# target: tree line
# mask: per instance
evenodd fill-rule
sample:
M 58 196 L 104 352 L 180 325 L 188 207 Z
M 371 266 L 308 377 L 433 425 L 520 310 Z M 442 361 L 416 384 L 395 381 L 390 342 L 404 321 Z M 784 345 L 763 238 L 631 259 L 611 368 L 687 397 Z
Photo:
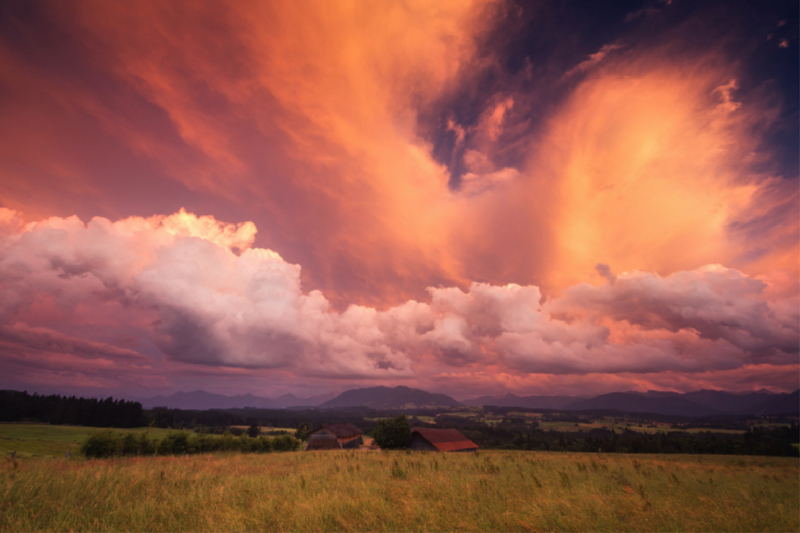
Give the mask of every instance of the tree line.
M 800 429 L 795 423 L 788 427 L 768 428 L 752 428 L 743 434 L 704 432 L 692 433 L 680 431 L 657 433 L 645 433 L 626 429 L 621 434 L 609 429 L 595 429 L 572 432 L 546 431 L 530 427 L 526 428 L 511 422 L 492 426 L 460 417 L 446 417 L 450 422 L 449 427 L 456 427 L 468 438 L 483 448 L 600 453 L 716 454 L 737 455 L 800 456 L 799 449 L 791 444 L 797 442 Z M 396 418 L 380 420 L 372 435 L 378 445 L 385 449 L 408 448 L 411 441 L 411 425 L 404 414 Z M 427 427 L 444 427 L 440 424 L 428 424 Z
M 797 442 L 798 428 L 796 424 L 789 427 L 770 428 L 752 428 L 743 434 L 704 432 L 692 433 L 680 431 L 655 433 L 638 432 L 626 429 L 620 433 L 607 429 L 593 429 L 586 431 L 565 432 L 497 426 L 493 427 L 472 425 L 460 428 L 463 434 L 480 446 L 485 448 L 602 453 L 716 454 L 737 455 L 799 456 L 800 452 L 792 443 Z
M 297 450 L 300 444 L 299 440 L 289 435 L 283 435 L 272 438 L 261 436 L 253 437 L 245 434 L 236 437 L 230 433 L 220 435 L 180 432 L 172 433 L 160 439 L 150 439 L 146 432 L 138 435 L 131 433 L 121 433 L 107 430 L 94 433 L 82 444 L 81 452 L 88 458 L 100 458 L 128 456 L 178 455 L 227 451 L 250 453 L 262 453 L 292 451 Z
M 249 426 L 255 423 L 262 427 L 296 428 L 305 423 L 313 430 L 324 425 L 350 423 L 358 427 L 367 434 L 376 427 L 377 421 L 368 418 L 386 416 L 382 412 L 365 409 L 328 409 L 324 410 L 311 408 L 295 409 L 275 409 L 247 408 L 199 411 L 157 407 L 147 412 L 155 427 L 198 430 L 213 433 L 221 433 L 231 426 Z
M 415 426 L 459 429 L 471 440 L 483 448 L 620 453 L 669 453 L 798 456 L 798 448 L 792 445 L 800 440 L 800 430 L 795 422 L 789 426 L 769 429 L 754 427 L 741 434 L 705 432 L 691 433 L 682 431 L 647 433 L 628 430 L 618 433 L 608 429 L 569 432 L 543 431 L 508 413 L 501 422 L 493 426 L 478 420 L 439 412 L 434 425 L 426 424 L 412 414 L 410 419 L 396 419 L 404 434 L 399 436 L 396 425 L 378 420 L 399 415 L 395 410 L 378 411 L 367 409 L 330 410 L 310 409 L 237 409 L 196 411 L 162 408 L 145 411 L 139 403 L 125 400 L 81 398 L 53 395 L 46 396 L 15 391 L 0 391 L 0 422 L 34 421 L 43 423 L 126 428 L 152 425 L 163 428 L 190 429 L 199 434 L 223 436 L 232 431 L 231 426 L 273 426 L 305 429 L 299 435 L 327 424 L 351 423 L 381 441 L 386 438 L 387 447 L 395 447 L 394 442 L 405 443 L 408 428 Z M 415 414 L 430 416 L 437 413 L 421 411 Z M 560 416 L 555 412 L 547 416 Z M 570 422 L 576 415 L 569 415 Z
M 104 399 L 70 397 L 57 395 L 31 395 L 26 392 L 3 390 L 0 394 L 0 421 L 7 422 L 28 421 L 59 425 L 78 425 L 92 427 L 109 427 L 128 428 L 146 425 L 142 406 L 139 402 L 116 400 L 111 397 Z

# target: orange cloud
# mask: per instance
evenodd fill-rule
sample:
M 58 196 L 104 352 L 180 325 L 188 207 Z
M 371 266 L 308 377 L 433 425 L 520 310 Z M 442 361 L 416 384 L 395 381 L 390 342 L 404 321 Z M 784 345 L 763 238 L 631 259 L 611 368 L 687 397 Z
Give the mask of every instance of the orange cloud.
M 714 53 L 678 57 L 670 49 L 606 45 L 595 55 L 588 73 L 536 137 L 519 137 L 519 115 L 529 98 L 512 79 L 485 103 L 463 156 L 467 167 L 460 190 L 450 191 L 448 170 L 431 156 L 431 140 L 421 137 L 416 114 L 458 87 L 472 83 L 494 60 L 477 49 L 484 33 L 493 27 L 503 9 L 490 2 L 454 2 L 387 4 L 212 4 L 127 2 L 125 6 L 88 2 L 50 6 L 63 26 L 79 38 L 93 64 L 165 118 L 155 129 L 142 126 L 130 101 L 108 103 L 79 85 L 71 86 L 23 68 L 25 83 L 88 115 L 137 154 L 158 162 L 169 176 L 191 190 L 221 196 L 261 215 L 259 244 L 285 243 L 284 252 L 305 265 L 304 283 L 325 290 L 337 307 L 353 301 L 384 307 L 424 296 L 424 287 L 441 284 L 465 287 L 473 280 L 540 285 L 548 296 L 592 276 L 599 261 L 618 271 L 641 268 L 665 274 L 710 263 L 735 266 L 755 275 L 781 269 L 797 273 L 797 223 L 772 224 L 785 230 L 765 254 L 740 227 L 782 201 L 766 189 L 786 189 L 752 165 L 768 158 L 758 136 L 775 112 L 765 104 L 736 101 L 736 68 Z M 513 167 L 492 162 L 507 142 L 528 146 L 528 161 Z M 66 165 L 64 182 L 79 183 L 81 171 Z
M 655 47 L 608 44 L 561 76 L 564 99 L 550 108 L 538 126 L 529 124 L 535 89 L 506 72 L 482 41 L 504 13 L 500 2 L 308 3 L 208 3 L 131 1 L 121 5 L 91 1 L 43 7 L 54 24 L 73 39 L 89 77 L 26 63 L 11 47 L 0 46 L 0 81 L 13 97 L 0 138 L 1 200 L 37 223 L 0 209 L 0 247 L 37 274 L 29 278 L 5 264 L 7 276 L 24 278 L 36 291 L 5 291 L 0 307 L 31 328 L 68 324 L 72 335 L 92 337 L 126 322 L 174 360 L 283 369 L 291 354 L 304 353 L 306 376 L 405 379 L 413 375 L 472 375 L 519 390 L 535 375 L 621 372 L 630 383 L 658 368 L 670 375 L 752 365 L 753 337 L 782 350 L 797 331 L 783 327 L 798 292 L 797 176 L 778 176 L 763 139 L 778 112 L 766 98 L 739 99 L 740 69 L 716 51 L 679 52 L 669 43 Z M 756 333 L 757 319 L 726 335 L 708 336 L 723 319 L 679 325 L 666 297 L 644 310 L 656 317 L 646 327 L 624 312 L 625 288 L 648 279 L 676 298 L 679 277 L 708 288 L 707 264 L 762 292 L 741 296 L 748 310 L 770 308 L 769 323 Z M 465 173 L 456 177 L 433 155 L 436 139 L 420 125 L 420 115 L 431 109 L 450 119 L 438 127 L 453 137 Z M 475 83 L 487 71 L 497 72 L 497 85 L 471 111 L 474 124 L 459 124 L 442 101 Z M 104 196 L 114 186 L 122 199 L 138 189 L 147 191 L 140 207 L 120 207 Z M 208 205 L 205 218 L 177 210 L 185 197 Z M 267 339 L 277 348 L 267 357 L 257 349 Z M 532 324 L 510 324 L 530 311 Z M 713 361 L 700 358 L 704 350 L 715 350 Z M 218 220 L 256 220 L 235 225 Z
M 354 298 L 380 291 L 373 303 L 396 300 L 414 289 L 416 279 L 462 279 L 462 265 L 448 247 L 453 207 L 449 197 L 447 171 L 430 157 L 428 143 L 416 134 L 415 108 L 446 90 L 469 65 L 475 53 L 474 35 L 492 22 L 483 3 L 455 2 L 388 4 L 233 4 L 217 5 L 131 3 L 118 9 L 101 2 L 61 7 L 63 18 L 71 19 L 103 64 L 142 96 L 165 111 L 184 143 L 199 153 L 193 161 L 116 126 L 115 109 L 93 109 L 109 129 L 145 155 L 160 160 L 172 176 L 190 188 L 255 203 L 267 209 L 276 227 L 299 228 L 318 234 L 313 252 L 319 259 L 319 278 L 337 277 L 339 268 L 356 270 L 358 278 L 369 285 Z M 264 145 L 280 151 L 278 169 L 269 168 L 258 154 Z M 256 136 L 243 137 L 241 131 L 246 128 Z M 342 265 L 325 272 L 333 262 Z
M 555 241 L 542 284 L 556 291 L 590 277 L 597 262 L 609 264 L 617 271 L 647 269 L 665 274 L 710 263 L 735 264 L 752 274 L 764 274 L 779 268 L 798 274 L 796 216 L 770 220 L 770 231 L 792 235 L 754 261 L 744 257 L 764 235 L 744 235 L 731 229 L 739 220 L 757 217 L 751 210 L 770 210 L 797 194 L 793 183 L 776 183 L 774 176 L 755 165 L 769 157 L 757 134 L 775 110 L 756 102 L 745 104 L 735 101 L 735 84 L 724 67 L 715 67 L 711 57 L 671 62 L 661 57 L 666 51 L 656 50 L 608 64 L 580 84 L 560 111 L 552 119 L 529 162 L 523 187 L 530 188 L 529 196 L 541 190 L 540 182 L 557 182 L 550 198 L 557 206 L 546 215 Z M 774 187 L 783 191 L 784 198 L 768 197 L 767 192 Z M 533 214 L 524 224 L 540 218 Z

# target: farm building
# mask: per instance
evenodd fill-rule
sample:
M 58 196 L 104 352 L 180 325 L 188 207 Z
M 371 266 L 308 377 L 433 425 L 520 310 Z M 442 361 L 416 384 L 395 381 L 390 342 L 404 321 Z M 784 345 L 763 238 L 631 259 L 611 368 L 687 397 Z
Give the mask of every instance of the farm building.
M 327 434 L 316 435 L 316 438 L 310 438 L 305 448 L 305 451 L 341 450 L 342 446 L 334 436 Z
M 364 433 L 353 424 L 334 424 L 325 426 L 309 433 L 309 443 L 306 449 L 311 450 L 312 442 L 318 440 L 335 440 L 338 444 L 340 449 L 357 449 L 360 445 L 360 436 Z M 316 449 L 335 449 L 327 447 L 325 448 L 313 448 Z M 331 446 L 328 444 L 324 445 L 320 444 L 319 446 Z
M 425 451 L 441 451 L 470 452 L 478 450 L 478 445 L 466 438 L 460 431 L 453 429 L 413 428 L 411 431 L 411 446 L 412 450 Z

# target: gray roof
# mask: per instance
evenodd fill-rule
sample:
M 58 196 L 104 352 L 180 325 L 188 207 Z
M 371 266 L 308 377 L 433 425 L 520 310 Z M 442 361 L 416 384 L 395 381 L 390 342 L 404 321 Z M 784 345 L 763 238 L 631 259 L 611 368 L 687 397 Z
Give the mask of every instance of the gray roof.
M 350 437 L 363 434 L 363 431 L 351 424 L 347 423 L 348 424 L 338 424 L 326 425 L 316 430 L 312 431 L 309 435 L 312 435 L 323 430 L 331 433 L 339 438 Z
M 342 448 L 338 441 L 334 438 L 326 439 L 317 439 L 309 440 L 306 451 L 313 451 L 336 450 L 341 450 Z

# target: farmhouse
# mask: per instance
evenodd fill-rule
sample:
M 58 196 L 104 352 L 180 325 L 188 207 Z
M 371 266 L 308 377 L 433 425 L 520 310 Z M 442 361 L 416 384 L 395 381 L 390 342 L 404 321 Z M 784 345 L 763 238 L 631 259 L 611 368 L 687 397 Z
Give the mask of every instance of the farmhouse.
M 468 452 L 478 451 L 478 445 L 466 438 L 460 431 L 453 429 L 413 428 L 411 431 L 411 449 L 414 450 Z
M 357 449 L 360 445 L 360 436 L 364 433 L 353 424 L 334 424 L 325 426 L 309 433 L 309 441 L 306 450 L 319 449 Z M 331 441 L 330 443 L 320 444 L 315 444 L 316 441 Z M 338 448 L 331 443 L 335 442 Z
M 342 446 L 334 436 L 326 434 L 316 436 L 314 439 L 310 438 L 305 448 L 305 451 L 314 451 L 337 450 L 341 450 Z

